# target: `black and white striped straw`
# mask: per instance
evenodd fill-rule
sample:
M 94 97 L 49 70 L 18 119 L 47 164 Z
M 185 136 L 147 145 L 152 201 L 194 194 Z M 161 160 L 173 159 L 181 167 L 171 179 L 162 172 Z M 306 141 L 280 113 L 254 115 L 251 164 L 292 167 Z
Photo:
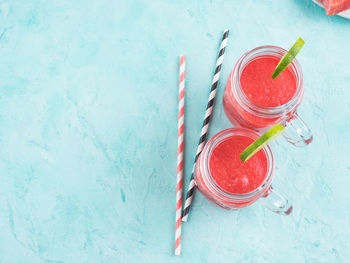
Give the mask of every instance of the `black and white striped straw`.
M 194 172 L 197 160 L 203 149 L 206 142 L 210 121 L 213 109 L 216 92 L 221 70 L 221 67 L 223 62 L 225 50 L 227 43 L 229 32 L 228 28 L 224 32 L 222 39 L 218 57 L 216 65 L 215 73 L 213 79 L 211 89 L 207 106 L 203 123 L 200 137 L 198 146 L 191 177 L 189 186 L 182 215 L 182 221 L 186 222 L 188 218 L 189 212 L 193 198 L 195 189 Z

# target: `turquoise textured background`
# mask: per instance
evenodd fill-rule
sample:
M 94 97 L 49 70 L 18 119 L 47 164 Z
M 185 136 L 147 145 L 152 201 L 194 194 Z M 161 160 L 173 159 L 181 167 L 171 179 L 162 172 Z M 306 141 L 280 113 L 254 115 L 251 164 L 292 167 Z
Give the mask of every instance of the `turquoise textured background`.
M 350 159 L 350 21 L 339 17 L 326 17 L 323 10 L 309 0 L 291 0 L 133 1 L 67 1 L 38 1 L 0 0 L 0 212 L 0 262 L 273 262 L 349 262 L 350 254 Z M 280 138 L 273 145 L 277 161 L 277 172 L 274 182 L 275 189 L 287 196 L 294 205 L 293 213 L 289 218 L 273 214 L 257 204 L 237 212 L 222 210 L 197 193 L 189 220 L 183 227 L 182 257 L 173 256 L 175 210 L 178 56 L 182 53 L 187 55 L 186 109 L 186 184 L 189 179 L 222 32 L 226 28 L 231 29 L 210 135 L 230 126 L 222 109 L 221 99 L 228 74 L 241 54 L 260 45 L 269 44 L 289 48 L 300 35 L 307 43 L 298 57 L 305 75 L 305 95 L 299 111 L 314 133 L 314 143 L 303 149 L 293 147 Z

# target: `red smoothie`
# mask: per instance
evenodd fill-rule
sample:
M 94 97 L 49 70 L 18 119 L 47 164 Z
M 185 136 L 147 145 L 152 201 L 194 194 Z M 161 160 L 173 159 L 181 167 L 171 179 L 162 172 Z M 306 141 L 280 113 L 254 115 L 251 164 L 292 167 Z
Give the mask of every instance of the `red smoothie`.
M 232 194 L 243 194 L 251 192 L 260 186 L 266 177 L 268 167 L 268 162 L 267 157 L 264 151 L 260 151 L 257 153 L 246 162 L 242 162 L 239 156 L 242 151 L 250 144 L 253 142 L 253 139 L 243 136 L 236 135 L 227 138 L 221 142 L 213 149 L 209 159 L 209 168 L 211 176 L 218 186 L 223 189 L 223 190 Z
M 259 151 L 247 161 L 243 163 L 239 156 L 242 151 L 255 140 L 260 136 L 257 133 L 251 130 L 243 128 L 229 128 L 218 133 L 209 140 L 203 150 L 196 164 L 194 178 L 199 191 L 209 200 L 223 208 L 228 209 L 238 209 L 248 206 L 256 201 L 268 191 L 274 175 L 274 165 L 273 156 L 271 150 L 268 146 Z
M 223 106 L 228 119 L 236 126 L 240 126 L 260 131 L 263 131 L 263 129 L 282 122 L 290 117 L 301 102 L 303 92 L 297 91 L 300 84 L 297 79 L 298 74 L 294 72 L 291 65 L 286 68 L 275 80 L 271 76 L 280 60 L 280 57 L 269 55 L 259 55 L 248 60 L 243 63 L 239 63 L 239 69 L 237 69 L 237 63 L 235 68 L 231 73 L 228 79 L 223 99 Z M 287 104 L 297 95 L 297 99 L 291 105 Z
M 264 57 L 259 57 L 247 64 L 242 73 L 240 79 L 241 85 L 243 92 L 248 99 L 259 106 L 268 107 L 274 107 L 282 105 L 286 103 L 292 99 L 296 91 L 296 81 L 289 67 L 285 70 L 274 80 L 271 75 L 279 62 L 278 57 L 266 56 Z

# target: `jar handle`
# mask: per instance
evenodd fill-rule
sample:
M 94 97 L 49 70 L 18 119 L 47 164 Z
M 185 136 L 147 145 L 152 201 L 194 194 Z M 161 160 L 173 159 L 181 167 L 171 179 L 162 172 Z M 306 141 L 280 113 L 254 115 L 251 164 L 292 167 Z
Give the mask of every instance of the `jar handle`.
M 266 193 L 263 196 L 259 201 L 261 204 L 273 212 L 277 213 L 278 214 L 289 215 L 292 211 L 293 207 L 286 198 L 274 190 L 272 186 L 270 186 Z
M 295 146 L 299 147 L 303 147 L 311 143 L 313 139 L 313 136 L 309 128 L 306 124 L 299 116 L 296 111 L 284 124 L 285 128 L 285 132 L 284 130 L 283 135 L 284 136 L 286 140 Z

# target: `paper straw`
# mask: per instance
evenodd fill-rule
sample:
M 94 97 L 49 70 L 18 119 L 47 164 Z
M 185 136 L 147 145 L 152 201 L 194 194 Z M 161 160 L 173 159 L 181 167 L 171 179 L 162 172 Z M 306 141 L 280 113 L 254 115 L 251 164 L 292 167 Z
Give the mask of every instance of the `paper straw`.
M 197 160 L 203 149 L 207 138 L 207 135 L 214 104 L 215 97 L 219 78 L 221 70 L 221 67 L 224 57 L 225 50 L 227 43 L 229 32 L 229 30 L 225 29 L 222 39 L 216 66 L 208 102 L 202 127 L 201 134 L 193 167 L 189 186 L 182 215 L 182 221 L 186 222 L 188 218 L 189 212 L 194 194 L 195 187 L 194 176 L 194 172 Z
M 181 54 L 180 58 L 179 73 L 179 84 L 178 119 L 178 140 L 177 163 L 177 175 L 176 198 L 176 215 L 175 238 L 175 255 L 181 255 L 181 222 L 182 200 L 182 195 L 183 173 L 183 150 L 184 146 L 183 142 L 184 124 L 184 108 L 185 86 L 185 56 Z

